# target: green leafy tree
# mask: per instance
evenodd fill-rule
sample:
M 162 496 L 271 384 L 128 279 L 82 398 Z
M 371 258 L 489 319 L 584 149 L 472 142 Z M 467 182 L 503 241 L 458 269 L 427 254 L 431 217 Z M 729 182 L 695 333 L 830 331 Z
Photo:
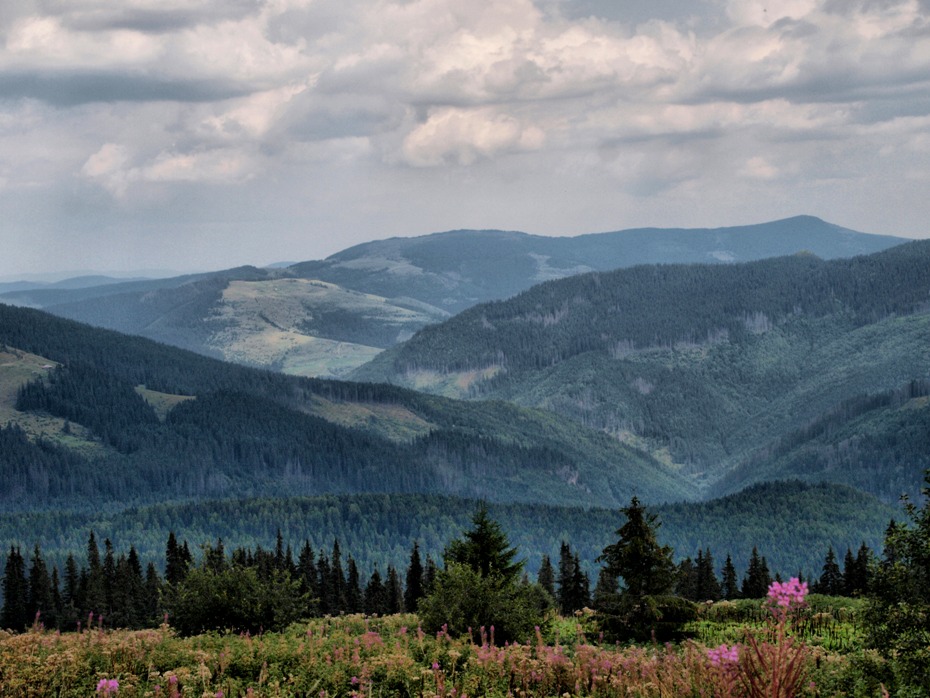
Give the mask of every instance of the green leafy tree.
M 924 501 L 922 508 L 905 499 L 905 506 L 911 525 L 891 522 L 886 533 L 883 557 L 875 568 L 869 584 L 869 600 L 866 614 L 868 645 L 876 649 L 890 662 L 898 682 L 900 695 L 930 695 L 930 471 L 926 471 L 923 492 Z

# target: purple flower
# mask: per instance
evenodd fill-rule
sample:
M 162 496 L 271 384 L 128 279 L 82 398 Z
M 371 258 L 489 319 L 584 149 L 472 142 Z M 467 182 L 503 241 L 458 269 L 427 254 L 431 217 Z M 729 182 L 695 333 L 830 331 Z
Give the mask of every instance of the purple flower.
M 101 696 L 114 696 L 118 693 L 119 687 L 119 683 L 117 679 L 100 679 L 97 685 L 96 690 L 97 694 Z
M 725 667 L 734 665 L 738 663 L 738 647 L 736 644 L 729 648 L 726 644 L 722 644 L 718 647 L 713 649 L 707 650 L 707 655 L 712 665 L 720 667 Z

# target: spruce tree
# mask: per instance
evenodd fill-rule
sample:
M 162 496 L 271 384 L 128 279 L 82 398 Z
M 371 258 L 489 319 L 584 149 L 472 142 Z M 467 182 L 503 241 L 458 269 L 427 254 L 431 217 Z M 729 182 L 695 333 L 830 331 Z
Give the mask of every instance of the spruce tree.
M 641 598 L 650 595 L 661 595 L 670 593 L 674 587 L 675 575 L 675 566 L 672 560 L 672 548 L 658 544 L 656 532 L 659 525 L 654 515 L 648 514 L 635 495 L 629 505 L 621 510 L 627 520 L 616 532 L 618 541 L 605 547 L 597 561 L 602 562 L 623 581 L 623 593 L 635 598 Z
M 406 612 L 415 612 L 420 599 L 424 596 L 424 570 L 421 561 L 419 551 L 418 542 L 414 541 L 406 574 L 405 582 L 404 603 Z
M 385 587 L 380 574 L 376 566 L 365 589 L 364 596 L 364 612 L 368 615 L 382 615 L 386 614 L 387 602 Z
M 452 541 L 446 549 L 444 556 L 445 564 L 456 563 L 470 567 L 484 577 L 497 576 L 504 585 L 517 582 L 523 567 L 522 561 L 515 561 L 516 549 L 510 546 L 506 536 L 498 523 L 490 518 L 486 506 L 482 505 L 472 518 L 472 528 L 465 532 L 462 538 Z
M 347 563 L 346 594 L 346 612 L 351 614 L 363 612 L 363 592 L 361 588 L 360 576 L 356 562 L 350 554 Z
M 26 578 L 25 563 L 19 548 L 11 546 L 7 559 L 3 581 L 3 593 L 4 603 L 0 613 L 0 628 L 16 631 L 23 631 L 29 622 L 28 603 L 28 587 Z
M 537 583 L 554 599 L 556 598 L 555 585 L 555 575 L 553 566 L 549 555 L 543 555 L 537 578 Z
M 722 596 L 727 600 L 732 600 L 736 599 L 740 596 L 736 570 L 730 554 L 728 553 L 722 572 Z
M 45 563 L 42 557 L 39 545 L 35 544 L 34 550 L 29 573 L 29 586 L 27 614 L 30 619 L 38 618 L 44 623 L 50 622 L 49 627 L 54 627 L 55 617 L 54 601 L 51 580 Z
M 720 584 L 716 576 L 713 559 L 710 549 L 708 547 L 703 553 L 699 550 L 697 561 L 695 567 L 695 579 L 696 583 L 695 592 L 697 601 L 716 601 L 720 599 L 722 594 Z
M 844 583 L 843 577 L 836 559 L 832 546 L 830 546 L 827 553 L 820 578 L 815 587 L 816 592 L 833 596 L 842 595 Z
M 762 598 L 766 596 L 772 580 L 770 576 L 765 558 L 760 556 L 757 548 L 753 547 L 752 553 L 747 571 L 742 583 L 741 596 L 744 598 Z
M 390 565 L 388 566 L 387 581 L 385 587 L 385 592 L 386 604 L 385 613 L 391 615 L 399 613 L 403 611 L 403 589 L 397 569 Z

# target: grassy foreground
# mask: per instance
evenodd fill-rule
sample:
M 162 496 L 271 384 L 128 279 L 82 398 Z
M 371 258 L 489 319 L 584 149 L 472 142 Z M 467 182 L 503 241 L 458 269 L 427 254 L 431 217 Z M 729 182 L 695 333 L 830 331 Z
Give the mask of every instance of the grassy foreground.
M 62 634 L 37 629 L 18 635 L 0 633 L 0 696 L 270 696 L 361 697 L 374 696 L 407 696 L 420 698 L 482 696 L 751 696 L 750 687 L 739 679 L 739 666 L 722 661 L 719 648 L 692 641 L 671 645 L 627 646 L 599 644 L 590 619 L 556 619 L 530 643 L 495 647 L 479 629 L 471 640 L 427 635 L 419 630 L 416 615 L 401 615 L 382 618 L 347 617 L 316 619 L 290 627 L 286 632 L 257 635 L 211 634 L 181 639 L 168 626 L 146 631 L 112 631 L 92 629 Z M 794 640 L 806 642 L 799 696 L 881 695 L 881 687 L 857 677 L 855 665 L 875 661 L 856 648 L 846 655 L 829 649 L 825 637 L 812 631 Z M 739 626 L 717 614 L 704 619 L 699 638 L 736 637 Z M 844 631 L 856 645 L 854 625 L 840 621 Z

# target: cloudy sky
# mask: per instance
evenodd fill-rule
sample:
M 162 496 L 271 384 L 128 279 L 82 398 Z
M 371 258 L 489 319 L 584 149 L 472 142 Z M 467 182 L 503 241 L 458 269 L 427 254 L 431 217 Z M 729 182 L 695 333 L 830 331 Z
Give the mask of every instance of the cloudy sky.
M 59 270 L 208 269 L 320 258 L 363 240 L 460 228 L 498 228 L 566 235 L 644 226 L 724 226 L 765 221 L 805 213 L 864 232 L 930 237 L 930 0 L 278 0 L 3 0 L 0 4 L 0 276 Z

